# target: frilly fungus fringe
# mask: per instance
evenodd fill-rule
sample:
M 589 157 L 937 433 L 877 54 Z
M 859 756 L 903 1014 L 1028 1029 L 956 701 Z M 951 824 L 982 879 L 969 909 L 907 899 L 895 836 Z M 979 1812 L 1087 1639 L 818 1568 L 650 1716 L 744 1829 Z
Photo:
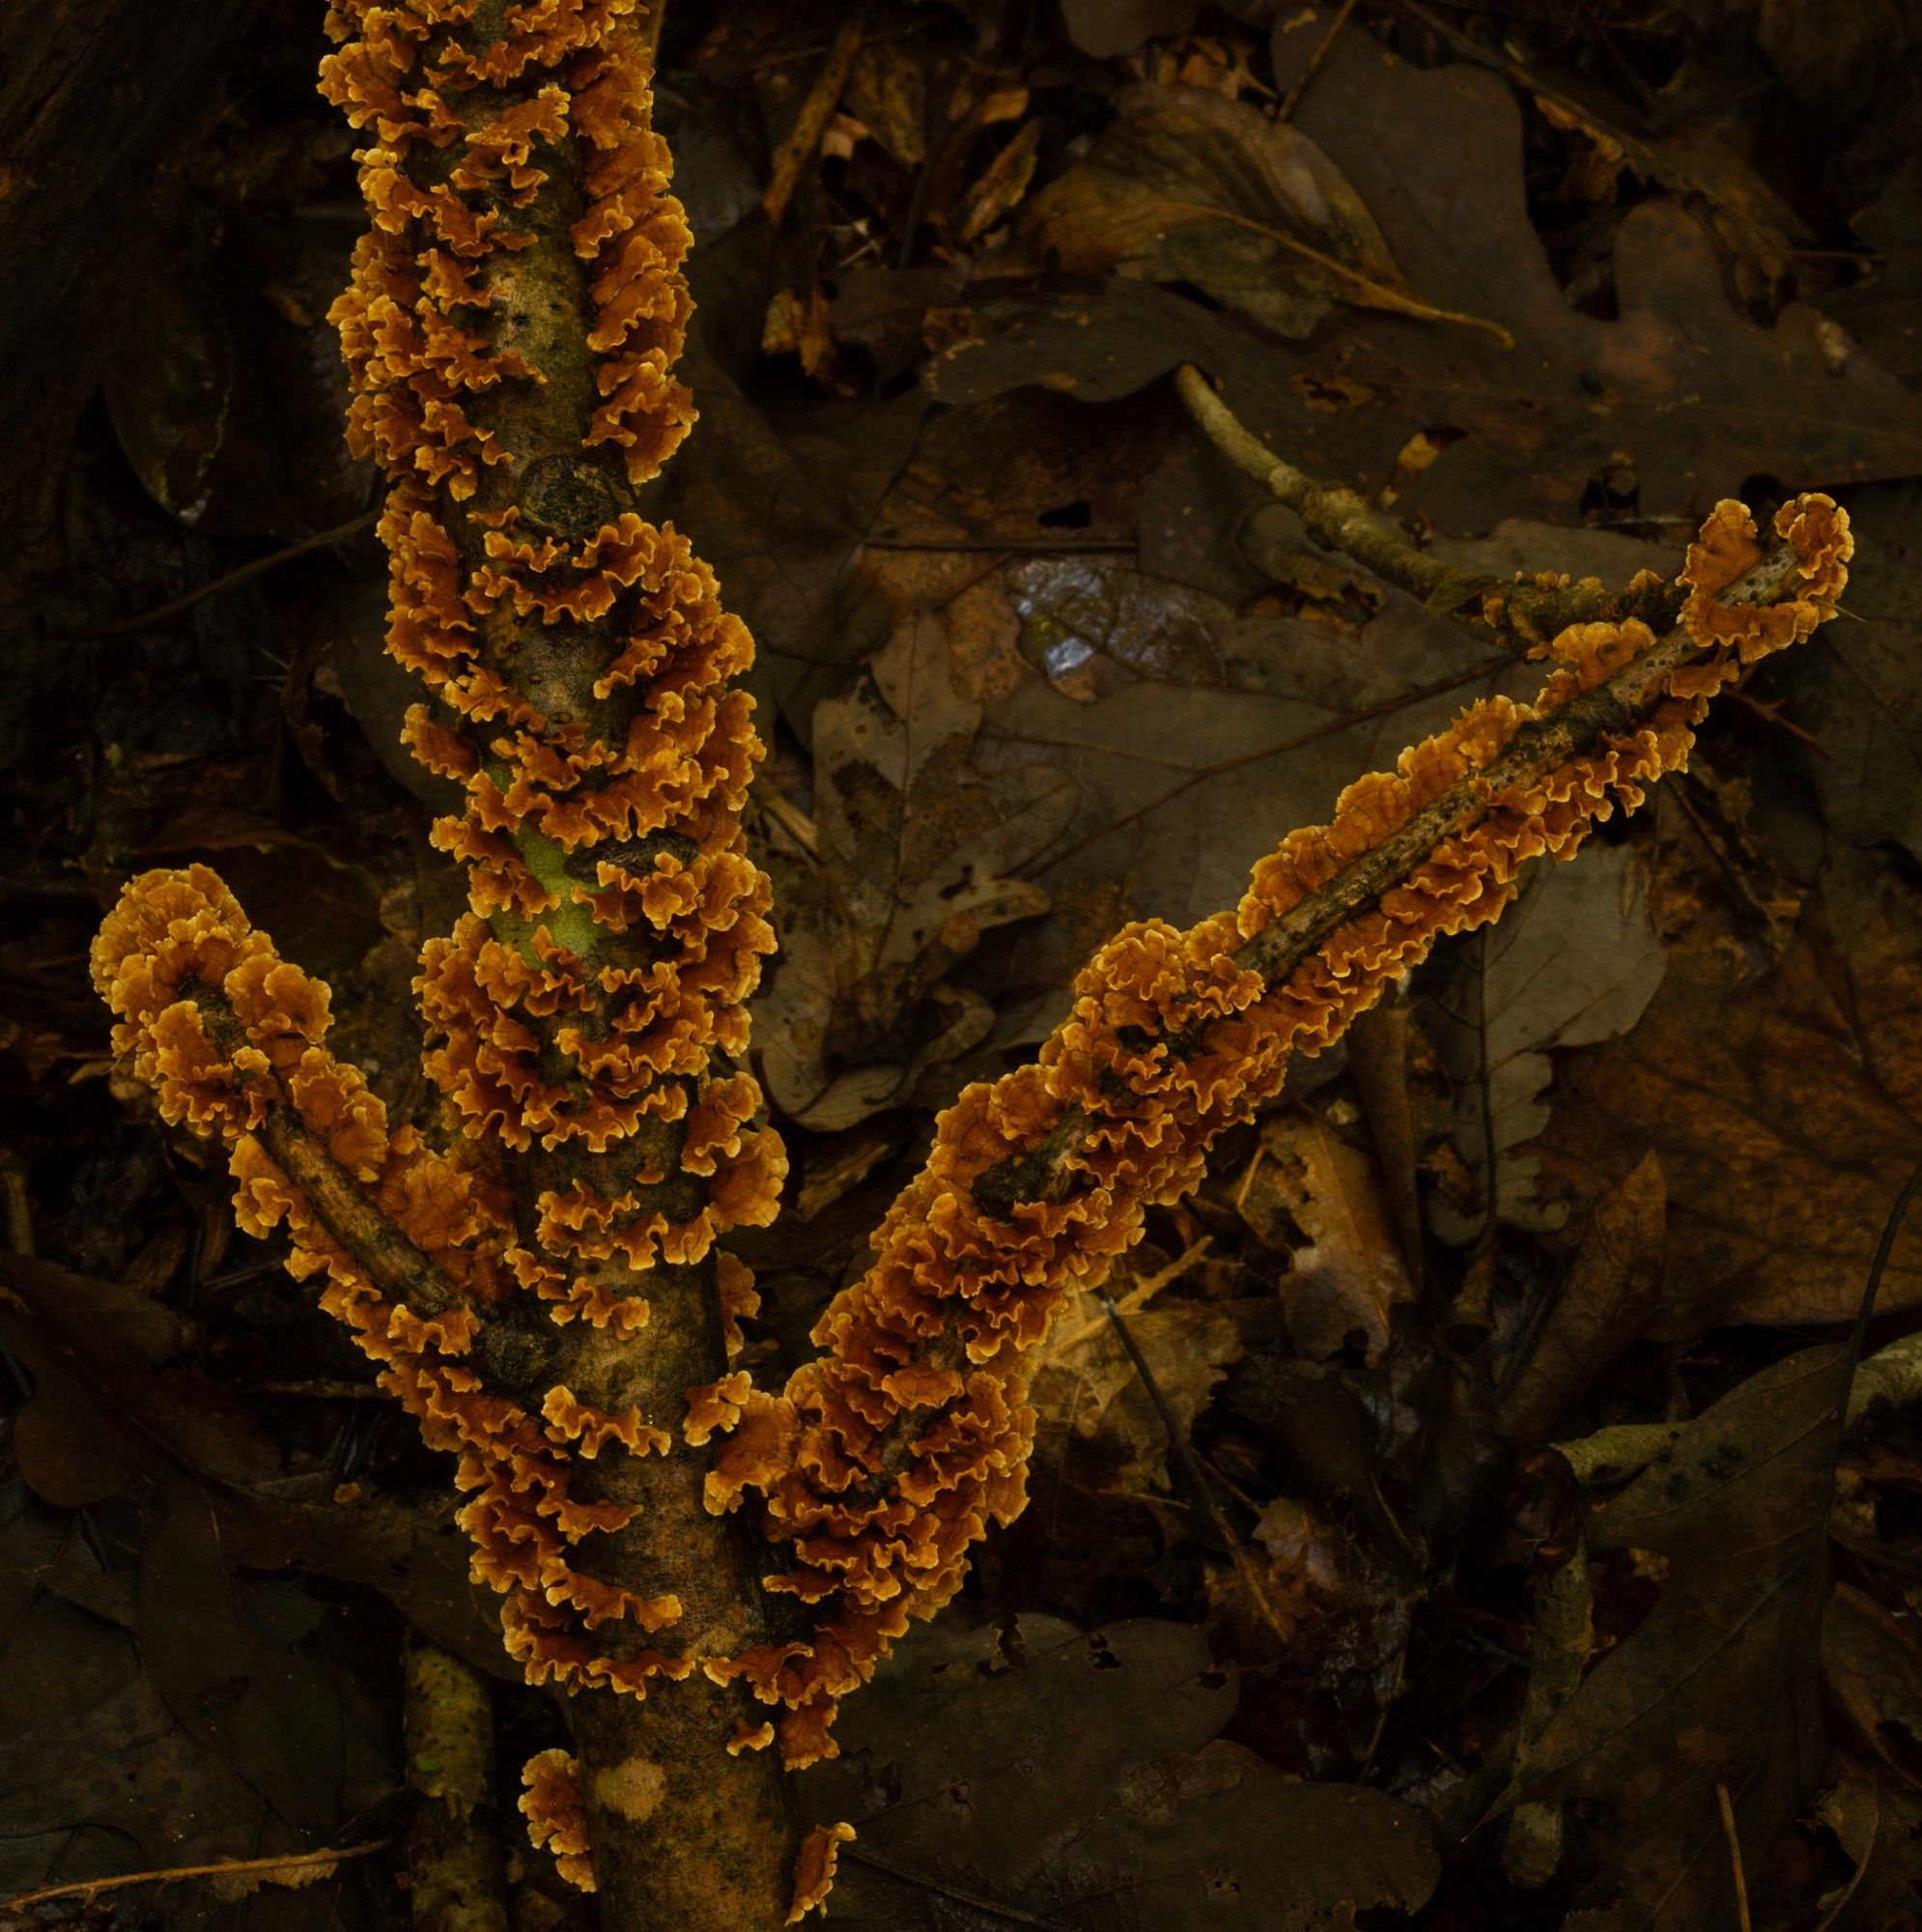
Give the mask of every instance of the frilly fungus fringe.
M 1194 1186 L 1213 1138 L 1277 1094 L 1290 1054 L 1323 1048 L 1439 938 L 1496 919 L 1530 858 L 1571 856 L 1591 827 L 1682 763 L 1713 692 L 1831 613 L 1851 554 L 1846 517 L 1819 495 L 1784 507 L 1768 551 L 1740 504 L 1720 504 L 1688 554 L 1681 625 L 1660 639 L 1637 616 L 1569 625 L 1534 652 L 1554 665 L 1533 706 L 1493 698 L 1343 794 L 1331 825 L 1295 833 L 1257 867 L 1241 906 L 1183 932 L 1155 920 L 1127 927 L 1083 969 L 1072 1014 L 1030 1066 L 967 1091 L 940 1120 L 929 1162 L 876 1233 L 874 1264 L 816 1325 L 822 1355 L 772 1395 L 733 1363 L 755 1291 L 719 1237 L 773 1218 L 786 1162 L 745 1066 L 748 1000 L 772 943 L 768 882 L 747 855 L 739 816 L 759 750 L 739 680 L 753 645 L 683 537 L 644 521 L 634 501 L 694 420 L 673 369 L 688 320 L 687 229 L 650 117 L 649 60 L 635 0 L 340 0 L 322 86 L 370 140 L 358 157 L 372 223 L 335 314 L 355 388 L 349 440 L 386 470 L 392 654 L 424 679 L 407 742 L 466 795 L 435 838 L 469 866 L 471 913 L 420 959 L 428 1067 L 460 1129 L 452 1153 L 436 1152 L 326 1051 L 328 990 L 281 958 L 205 867 L 134 879 L 95 943 L 94 978 L 164 1117 L 226 1145 L 244 1229 L 287 1228 L 296 1276 L 325 1276 L 322 1304 L 348 1323 L 431 1444 L 456 1454 L 475 1575 L 505 1594 L 505 1642 L 530 1677 L 570 1690 L 578 1751 L 544 1751 L 526 1767 L 529 1830 L 622 1928 L 792 1924 L 828 1895 L 845 1825 L 796 1839 L 780 1772 L 833 1753 L 833 1715 L 898 1635 L 958 1589 L 973 1542 L 1021 1510 L 1032 1435 L 1025 1364 L 1070 1291 L 1099 1283 L 1153 1207 Z M 771 1577 L 751 1522 L 790 1553 Z
M 539 1760 L 529 1812 L 576 1880 L 593 1876 L 623 1925 L 768 1925 L 826 1885 L 823 1860 L 799 1861 L 782 1781 L 749 1696 L 698 1674 L 769 1628 L 749 1537 L 704 1515 L 700 1446 L 734 1421 L 748 1383 L 729 1364 L 755 1299 L 749 1272 L 714 1246 L 729 1229 L 772 1219 L 787 1163 L 745 1067 L 747 1000 L 773 947 L 767 880 L 747 855 L 739 816 L 760 750 L 740 678 L 753 643 L 683 537 L 641 517 L 635 499 L 694 420 L 674 370 L 692 307 L 681 270 L 691 239 L 651 118 L 649 43 L 635 0 L 339 0 L 321 86 L 367 141 L 356 157 L 371 222 L 334 314 L 353 386 L 348 441 L 385 470 L 391 651 L 426 687 L 405 728 L 415 755 L 466 793 L 434 838 L 469 867 L 471 913 L 423 952 L 417 988 L 430 1031 L 425 1064 L 463 1134 L 451 1158 L 395 1133 L 358 1075 L 325 1056 L 325 991 L 279 961 L 210 872 L 137 879 L 97 949 L 97 973 L 122 1022 L 117 1037 L 176 1119 L 229 1141 L 245 1226 L 288 1222 L 297 1272 L 327 1271 L 325 1305 L 350 1321 L 433 1445 L 456 1452 L 476 1577 L 503 1592 L 506 1644 L 532 1680 L 594 1693 L 573 1700 L 580 1771 Z

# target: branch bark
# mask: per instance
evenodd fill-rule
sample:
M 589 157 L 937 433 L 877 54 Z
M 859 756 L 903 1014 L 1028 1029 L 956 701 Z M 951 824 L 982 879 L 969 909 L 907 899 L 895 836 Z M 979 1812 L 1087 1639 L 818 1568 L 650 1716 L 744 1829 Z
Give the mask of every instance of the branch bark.
M 1423 603 L 1433 614 L 1460 618 L 1491 633 L 1502 646 L 1520 653 L 1546 641 L 1572 624 L 1638 619 L 1659 634 L 1674 625 L 1682 601 L 1675 586 L 1648 575 L 1621 591 L 1611 591 L 1594 578 L 1573 583 L 1518 577 L 1512 580 L 1461 571 L 1396 536 L 1352 490 L 1320 482 L 1275 453 L 1241 422 L 1198 369 L 1184 364 L 1174 377 L 1178 393 L 1198 427 L 1230 461 L 1300 517 L 1312 540 L 1321 548 L 1343 555 Z

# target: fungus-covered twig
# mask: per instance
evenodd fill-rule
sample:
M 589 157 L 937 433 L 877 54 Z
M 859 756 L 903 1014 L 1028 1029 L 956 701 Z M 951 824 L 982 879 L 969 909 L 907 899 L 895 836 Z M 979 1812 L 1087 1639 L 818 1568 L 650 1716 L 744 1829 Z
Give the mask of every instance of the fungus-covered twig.
M 878 1231 L 874 1264 L 820 1320 L 821 1358 L 768 1394 L 734 1363 L 752 1279 L 716 1246 L 730 1228 L 771 1220 L 786 1162 L 745 1065 L 747 1001 L 771 945 L 768 883 L 745 851 L 740 813 L 759 750 L 739 682 L 753 646 L 683 537 L 641 517 L 634 494 L 676 449 L 694 413 L 672 371 L 691 306 L 680 269 L 690 240 L 650 119 L 648 38 L 635 0 L 337 0 L 323 85 L 367 139 L 358 160 L 372 222 L 336 314 L 355 388 L 350 440 L 386 469 L 392 654 L 424 680 L 407 741 L 465 794 L 435 838 L 470 867 L 470 914 L 421 956 L 428 1066 L 459 1129 L 449 1153 L 428 1146 L 325 1049 L 328 991 L 282 959 L 204 867 L 135 879 L 95 945 L 95 979 L 117 1015 L 115 1040 L 174 1121 L 226 1145 L 244 1228 L 286 1226 L 297 1276 L 314 1277 L 432 1445 L 453 1453 L 478 1576 L 504 1593 L 506 1644 L 533 1680 L 566 1690 L 577 1746 L 529 1765 L 529 1822 L 622 1932 L 753 1932 L 801 1918 L 825 1896 L 845 1826 L 796 1842 L 782 1771 L 831 1752 L 833 1712 L 904 1629 L 953 1595 L 975 1539 L 1021 1509 L 1031 1432 L 1025 1364 L 1071 1287 L 1097 1287 L 1153 1206 L 1193 1185 L 1213 1137 L 1277 1093 L 1289 1055 L 1324 1046 L 1438 938 L 1497 918 L 1530 857 L 1571 855 L 1592 825 L 1683 761 L 1708 698 L 1752 659 L 1804 636 L 1835 607 L 1850 549 L 1845 519 L 1824 497 L 1786 507 L 1766 555 L 1738 504 L 1717 509 L 1677 587 L 1643 585 L 1534 647 L 1554 666 L 1534 706 L 1492 699 L 1344 794 L 1331 825 L 1291 835 L 1257 870 L 1241 905 L 1184 933 L 1156 921 L 1124 929 L 1080 974 L 1073 1013 L 1033 1065 L 968 1092 L 939 1122 L 931 1160 Z M 1527 641 L 1549 586 L 1476 585 L 1484 622 Z M 1309 520 L 1360 555 L 1370 540 L 1333 498 Z M 1681 611 L 1659 637 L 1638 611 Z
M 882 1222 L 868 1273 L 835 1299 L 813 1332 L 825 1354 L 792 1378 L 781 1397 L 753 1397 L 710 1483 L 719 1508 L 757 1494 L 769 1537 L 792 1544 L 796 1564 L 774 1584 L 816 1607 L 809 1638 L 756 1647 L 739 1662 L 760 1695 L 793 1707 L 783 1725 L 793 1758 L 828 1750 L 834 1701 L 863 1680 L 913 1617 L 930 1615 L 959 1588 L 972 1542 L 1021 1510 L 1033 1416 L 1023 1401 L 1028 1358 L 1071 1290 L 1095 1288 L 1141 1234 L 1145 1209 L 1192 1189 L 1213 1139 L 1278 1093 L 1291 1054 L 1322 1050 L 1441 937 L 1489 923 L 1507 906 L 1529 859 L 1571 857 L 1596 822 L 1641 804 L 1647 783 L 1683 765 L 1711 696 L 1759 657 L 1805 637 L 1836 608 L 1852 546 L 1844 513 L 1823 496 L 1785 505 L 1767 554 L 1740 504 L 1721 504 L 1687 555 L 1682 623 L 1660 639 L 1639 621 L 1570 626 L 1544 652 L 1554 667 L 1532 707 L 1495 697 L 1343 794 L 1332 824 L 1295 833 L 1258 867 L 1239 908 L 1182 932 L 1153 920 L 1124 929 L 1078 976 L 1074 1009 L 1031 1065 L 967 1091 L 939 1121 L 929 1163 Z

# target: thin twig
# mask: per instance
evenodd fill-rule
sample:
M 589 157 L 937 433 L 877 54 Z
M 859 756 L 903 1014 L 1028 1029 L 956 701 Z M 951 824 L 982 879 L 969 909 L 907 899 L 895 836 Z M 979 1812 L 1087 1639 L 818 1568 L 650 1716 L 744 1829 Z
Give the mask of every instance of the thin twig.
M 1282 123 L 1288 122 L 1306 90 L 1315 76 L 1355 8 L 1358 0 L 1343 0 L 1343 5 L 1302 72 L 1286 95 L 1277 112 L 1277 120 Z
M 1059 1932 L 1059 1920 L 1038 1917 L 980 1896 L 924 1874 L 896 1867 L 851 1846 L 841 1850 L 842 1857 L 902 1883 L 912 1885 L 981 1914 L 1009 1923 L 1038 1928 L 1043 1932 Z
M 816 79 L 803 102 L 798 119 L 774 157 L 769 184 L 761 201 L 770 224 L 777 228 L 838 104 L 862 43 L 866 23 L 866 9 L 858 10 L 842 26 Z
M 346 1848 L 238 1861 L 221 1861 L 188 1866 L 155 1869 L 56 1886 L 0 1900 L 0 1913 L 14 1913 L 31 1906 L 67 1897 L 91 1898 L 99 1893 L 150 1883 L 164 1884 L 184 1879 L 276 1871 L 331 1864 L 387 1850 L 394 1840 L 382 1839 Z
M 1170 1443 L 1199 1505 L 1211 1523 L 1238 1576 L 1246 1585 L 1263 1619 L 1285 1644 L 1292 1634 L 1273 1608 L 1257 1566 L 1226 1518 L 1197 1457 L 1116 1301 L 1107 1293 L 1097 1291 L 1094 1297 L 1105 1311 L 1169 1438 Z
M 138 632 L 183 612 L 237 585 L 298 556 L 344 541 L 377 524 L 381 511 L 368 512 L 251 561 L 168 602 L 132 616 L 91 630 L 47 640 L 55 642 L 97 641 Z
M 1271 450 L 1241 423 L 1197 368 L 1184 364 L 1176 371 L 1176 387 L 1191 415 L 1215 446 L 1278 500 L 1297 513 L 1314 541 L 1360 563 L 1379 577 L 1426 602 L 1440 590 L 1451 574 L 1441 559 L 1419 551 L 1391 534 L 1353 491 L 1320 483 Z
M 1722 1823 L 1729 1846 L 1738 1918 L 1739 1932 L 1753 1932 L 1740 1844 L 1731 1799 L 1727 1785 L 1717 1782 L 1716 1792 Z
M 1037 539 L 1022 538 L 918 538 L 903 536 L 865 537 L 862 546 L 869 550 L 917 554 L 1133 554 L 1139 548 L 1139 539 L 1115 537 Z

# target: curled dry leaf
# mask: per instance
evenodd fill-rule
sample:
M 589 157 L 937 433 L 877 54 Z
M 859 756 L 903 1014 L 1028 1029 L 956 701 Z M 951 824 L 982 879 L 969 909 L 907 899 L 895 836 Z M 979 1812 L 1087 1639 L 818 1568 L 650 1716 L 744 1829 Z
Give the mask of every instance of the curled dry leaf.
M 1499 1426 L 1506 1439 L 1519 1447 L 1533 1447 L 1547 1439 L 1559 1420 L 1638 1337 L 1660 1306 L 1666 1227 L 1666 1188 L 1658 1157 L 1652 1151 L 1616 1186 L 1598 1200 L 1546 1321 L 1500 1409 Z
M 1872 1597 L 1847 1584 L 1838 1584 L 1822 1621 L 1822 1667 L 1833 1708 L 1840 1714 L 1843 1726 L 1838 1739 L 1881 1761 L 1883 1776 L 1922 1791 L 1922 1655 L 1901 1622 Z
M 984 930 L 1046 911 L 1049 897 L 1039 888 L 1007 875 L 1050 843 L 1073 812 L 1077 790 L 1070 778 L 1034 764 L 984 775 L 971 761 L 982 710 L 955 694 L 949 674 L 947 638 L 942 617 L 927 612 L 904 621 L 853 694 L 818 705 L 814 720 L 816 850 L 811 854 L 773 848 L 780 952 L 755 1012 L 755 1036 L 769 1093 L 788 1117 L 818 1130 L 841 1129 L 910 1098 L 922 1072 L 956 1059 L 988 1032 L 993 1010 L 977 995 L 943 984 L 947 970 L 973 952 Z
M 1001 149 L 966 193 L 960 211 L 962 242 L 975 243 L 1019 204 L 1031 186 L 1039 158 L 1043 127 L 1038 117 L 1026 123 L 1006 145 Z
M 1243 1218 L 1261 1240 L 1290 1256 L 1279 1284 L 1290 1338 L 1299 1352 L 1323 1360 L 1355 1347 L 1371 1366 L 1387 1347 L 1394 1310 L 1413 1296 L 1413 1287 L 1378 1170 L 1371 1155 L 1312 1114 L 1300 1111 L 1266 1122 L 1256 1160 L 1234 1199 Z
M 1299 129 L 1209 89 L 1143 85 L 1121 96 L 1118 116 L 1088 155 L 1032 199 L 1023 230 L 1035 253 L 1073 273 L 1119 272 L 1140 279 L 1196 287 L 1284 335 L 1305 337 L 1335 305 L 1343 302 L 1437 319 L 1473 321 L 1423 302 L 1405 281 L 1372 217 L 1339 168 Z
M 1830 1831 L 1855 1868 L 1850 1879 L 1820 1899 L 1821 1918 L 1813 1932 L 1879 1932 L 1901 1921 L 1891 1916 L 1922 1871 L 1922 1802 L 1892 1780 L 1853 1759 L 1839 1756 L 1832 1761 L 1836 1779 L 1812 1806 L 1816 1819 Z
M 1538 1200 L 1539 1158 L 1526 1151 L 1549 1123 L 1550 1051 L 1607 1040 L 1635 1024 L 1663 978 L 1668 951 L 1650 923 L 1645 867 L 1633 846 L 1591 850 L 1584 867 L 1539 868 L 1502 923 L 1456 948 L 1434 974 L 1417 1009 L 1454 1090 L 1450 1144 L 1474 1182 L 1472 1199 L 1454 1203 L 1438 1192 L 1430 1197 L 1431 1221 L 1444 1239 L 1466 1244 L 1481 1238 L 1496 1220 L 1539 1230 L 1559 1225 L 1564 1211 Z

